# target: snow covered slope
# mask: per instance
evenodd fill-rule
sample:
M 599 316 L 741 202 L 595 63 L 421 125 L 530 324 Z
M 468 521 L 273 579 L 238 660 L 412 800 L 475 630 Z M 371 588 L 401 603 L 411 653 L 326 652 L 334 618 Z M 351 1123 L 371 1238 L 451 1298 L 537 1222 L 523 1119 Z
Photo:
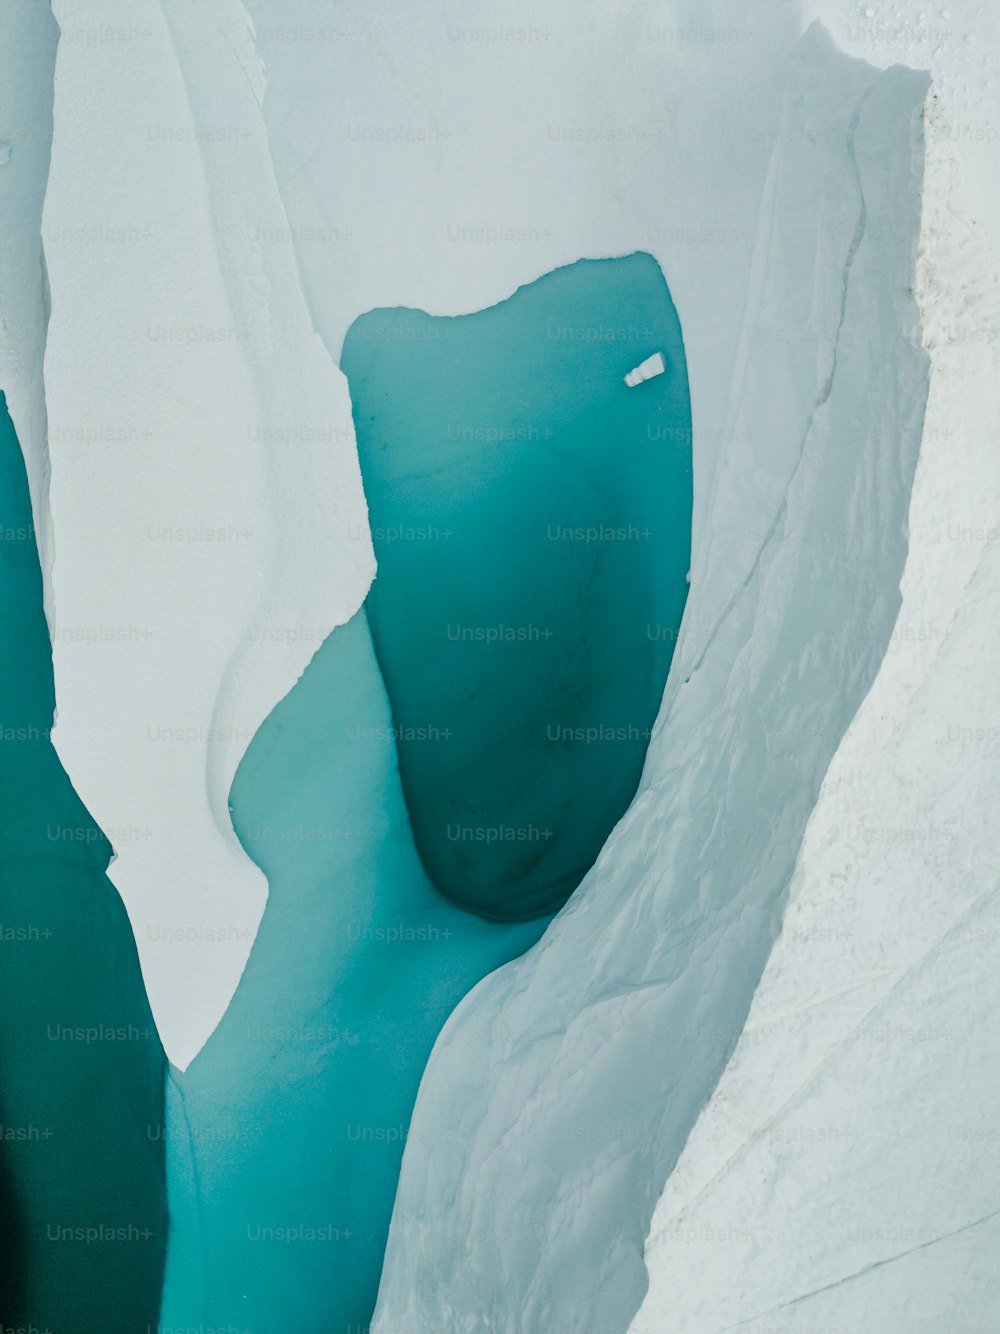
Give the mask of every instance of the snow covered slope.
M 533 952 L 485 981 L 452 1017 L 429 1063 L 411 1127 L 374 1329 L 613 1332 L 626 1329 L 645 1293 L 643 1242 L 656 1198 L 734 1048 L 779 925 L 801 837 L 827 766 L 892 641 L 905 553 L 910 490 L 923 421 L 928 369 L 913 292 L 922 182 L 924 76 L 899 68 L 883 73 L 838 53 L 821 28 L 812 28 L 795 51 L 763 203 L 725 445 L 707 497 L 707 520 L 696 543 L 688 613 L 641 790 L 584 885 Z
M 911 511 L 902 608 L 885 664 L 832 763 L 797 863 L 787 915 L 733 1059 L 697 1126 L 659 1204 L 647 1250 L 652 1288 L 632 1328 L 638 1334 L 723 1331 L 906 1330 L 915 1334 L 991 1328 L 996 1318 L 995 1257 L 1000 1232 L 1000 1190 L 993 1170 L 1000 1117 L 995 1028 L 1000 996 L 995 957 L 1000 925 L 996 878 L 1000 837 L 991 808 L 1000 774 L 996 665 L 1000 644 L 1000 365 L 1000 286 L 955 165 L 955 128 L 934 96 L 928 105 L 928 152 L 918 291 L 931 363 L 931 388 Z
M 65 33 L 58 50 L 54 147 L 44 220 L 53 312 L 45 368 L 52 460 L 51 504 L 59 544 L 55 570 L 55 671 L 60 720 L 54 738 L 72 781 L 119 854 L 110 872 L 132 917 L 152 1004 L 171 1057 L 186 1062 L 218 1019 L 238 979 L 263 906 L 264 881 L 234 840 L 226 804 L 236 765 L 258 725 L 296 680 L 327 632 L 357 609 L 373 572 L 346 385 L 313 331 L 290 248 L 271 239 L 287 225 L 272 175 L 259 104 L 261 84 L 245 14 L 237 0 L 182 6 L 139 0 L 124 12 L 113 0 L 55 0 L 54 12 Z

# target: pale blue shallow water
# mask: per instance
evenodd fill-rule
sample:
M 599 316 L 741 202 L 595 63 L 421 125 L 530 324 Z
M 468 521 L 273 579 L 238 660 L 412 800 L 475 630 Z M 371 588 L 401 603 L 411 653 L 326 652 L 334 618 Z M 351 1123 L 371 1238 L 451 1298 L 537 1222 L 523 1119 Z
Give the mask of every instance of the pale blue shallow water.
M 258 937 L 231 1008 L 200 1056 L 168 1085 L 168 1152 L 173 1227 L 162 1325 L 166 1328 L 233 1323 L 252 1334 L 357 1332 L 371 1317 L 410 1111 L 431 1046 L 453 1008 L 481 977 L 531 947 L 594 856 L 635 789 L 685 599 L 690 537 L 690 415 L 679 325 L 662 274 L 649 256 L 561 269 L 488 311 L 445 322 L 415 311 L 377 311 L 356 324 L 344 350 L 381 573 L 365 610 L 329 637 L 294 690 L 278 705 L 251 744 L 232 789 L 233 823 L 244 846 L 268 877 L 270 896 Z M 633 365 L 662 348 L 671 374 L 629 391 L 621 379 Z M 451 839 L 448 827 L 551 830 L 550 839 Z M 539 627 L 539 637 L 485 633 L 501 627 Z M 449 627 L 483 629 L 482 635 L 450 634 Z M 505 1034 L 474 1034 L 475 1047 Z

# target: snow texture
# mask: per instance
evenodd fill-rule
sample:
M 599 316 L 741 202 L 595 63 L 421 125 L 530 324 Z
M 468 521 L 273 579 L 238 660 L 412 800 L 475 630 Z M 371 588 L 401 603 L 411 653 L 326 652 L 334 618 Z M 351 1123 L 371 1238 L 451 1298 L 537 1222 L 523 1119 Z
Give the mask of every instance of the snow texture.
M 346 384 L 313 331 L 290 247 L 273 238 L 288 227 L 272 174 L 259 102 L 262 84 L 245 13 L 235 0 L 179 5 L 137 0 L 125 18 L 113 0 L 56 0 L 53 10 L 64 32 L 57 58 L 54 146 L 44 220 L 53 305 L 45 367 L 52 466 L 51 505 L 59 546 L 54 568 L 57 747 L 77 790 L 117 849 L 111 872 L 132 920 L 154 1012 L 171 1058 L 185 1064 L 210 1032 L 235 988 L 263 906 L 266 884 L 233 835 L 226 799 L 236 766 L 261 721 L 294 683 L 329 630 L 357 610 L 374 573 Z M 82 30 L 106 34 L 91 42 L 65 36 Z
M 696 481 L 696 519 L 724 433 L 724 404 L 785 53 L 797 26 L 784 0 L 718 0 L 716 19 L 753 18 L 745 34 L 718 47 L 643 36 L 616 6 L 554 4 L 542 23 L 531 4 L 506 6 L 502 40 L 470 24 L 467 7 L 453 0 L 432 9 L 347 3 L 333 16 L 314 0 L 137 1 L 125 15 L 112 1 L 52 0 L 60 27 L 52 170 L 44 217 L 54 313 L 46 359 L 53 525 L 60 533 L 58 570 L 52 567 L 59 751 L 79 792 L 117 848 L 112 873 L 134 923 L 149 994 L 170 1056 L 185 1065 L 217 1022 L 235 988 L 260 920 L 265 882 L 234 842 L 225 801 L 233 772 L 262 718 L 291 687 L 332 626 L 346 621 L 363 598 L 374 571 L 345 385 L 331 362 L 354 318 L 377 305 L 406 304 L 450 314 L 485 307 L 547 271 L 580 258 L 651 250 L 664 268 L 684 320 L 704 465 Z M 702 151 L 717 122 L 716 53 L 753 103 L 736 136 Z M 15 391 L 11 410 L 35 465 L 32 488 L 44 519 L 44 444 L 24 422 Z M 613 96 L 618 108 L 613 125 L 594 109 Z M 610 52 L 638 76 L 621 86 Z M 608 192 L 608 179 L 643 185 Z
M 986 1331 L 996 1314 L 994 1256 L 1000 1229 L 1000 1190 L 990 1169 L 1000 1113 L 994 1030 L 1000 994 L 994 955 L 1000 927 L 996 878 L 1000 833 L 988 805 L 1000 776 L 995 663 L 1000 646 L 1000 461 L 998 457 L 1000 289 L 955 160 L 953 127 L 934 94 L 927 108 L 928 147 L 917 292 L 931 364 L 931 389 L 912 501 L 902 607 L 885 663 L 830 767 L 799 856 L 785 921 L 732 1060 L 660 1200 L 647 1248 L 651 1286 L 633 1334 L 789 1331 Z
M 355 318 L 374 308 L 405 306 L 440 315 L 467 314 L 493 305 L 544 274 L 577 261 L 647 251 L 659 261 L 682 319 L 700 456 L 696 470 L 695 524 L 703 520 L 704 494 L 724 441 L 726 401 L 752 257 L 758 207 L 777 126 L 788 51 L 801 32 L 794 6 L 783 0 L 674 0 L 647 5 L 599 0 L 515 0 L 473 11 L 461 0 L 418 6 L 403 0 L 344 0 L 333 7 L 321 0 L 246 0 L 266 74 L 264 109 L 276 174 L 289 220 L 286 241 L 295 247 L 315 325 L 336 357 Z M 732 87 L 742 89 L 738 110 L 731 103 Z

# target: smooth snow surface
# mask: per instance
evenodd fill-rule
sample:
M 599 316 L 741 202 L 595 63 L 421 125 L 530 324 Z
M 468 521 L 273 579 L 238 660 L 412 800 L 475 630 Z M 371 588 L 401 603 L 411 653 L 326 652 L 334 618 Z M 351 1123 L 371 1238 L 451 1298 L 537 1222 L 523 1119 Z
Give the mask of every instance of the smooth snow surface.
M 301 295 L 293 251 L 271 238 L 287 225 L 272 176 L 259 105 L 261 85 L 245 14 L 236 0 L 183 6 L 136 0 L 123 27 L 120 6 L 110 1 L 55 0 L 54 13 L 64 29 L 122 32 L 121 40 L 59 43 L 53 157 L 44 217 L 53 310 L 45 366 L 52 464 L 51 506 L 59 543 L 55 568 L 55 670 L 59 717 L 54 739 L 72 781 L 119 854 L 110 871 L 133 921 L 153 1009 L 171 1058 L 186 1063 L 216 1023 L 239 977 L 263 907 L 264 879 L 236 844 L 226 801 L 236 765 L 261 721 L 292 686 L 328 631 L 358 608 L 373 572 L 346 384 L 315 335 Z

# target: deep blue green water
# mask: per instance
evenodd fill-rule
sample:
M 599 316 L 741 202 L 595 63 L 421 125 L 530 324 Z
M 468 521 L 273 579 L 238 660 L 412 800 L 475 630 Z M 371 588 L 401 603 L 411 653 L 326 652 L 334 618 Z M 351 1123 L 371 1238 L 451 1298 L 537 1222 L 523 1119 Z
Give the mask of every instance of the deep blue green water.
M 167 1238 L 165 1169 L 162 1139 L 164 1060 L 147 1003 L 131 928 L 116 890 L 105 875 L 112 849 L 69 784 L 50 738 L 55 703 L 50 642 L 43 612 L 41 577 L 23 458 L 4 397 L 0 393 L 0 997 L 0 1328 L 133 1334 L 156 1322 Z
M 678 626 L 687 593 L 692 501 L 689 393 L 680 325 L 662 274 L 651 255 L 636 254 L 623 259 L 578 262 L 519 290 L 512 299 L 474 315 L 437 319 L 417 310 L 375 310 L 356 321 L 347 336 L 341 365 L 349 380 L 379 573 L 367 602 L 377 655 L 393 707 L 403 788 L 421 858 L 435 885 L 452 900 L 495 920 L 525 919 L 559 908 L 580 881 L 634 795 L 672 656 L 673 640 L 648 633 L 648 626 Z M 667 373 L 630 390 L 622 381 L 627 371 L 657 350 L 665 353 Z
M 530 947 L 587 867 L 634 792 L 674 642 L 658 628 L 678 625 L 686 594 L 691 510 L 690 417 L 680 332 L 663 276 L 648 255 L 561 269 L 487 312 L 448 321 L 404 310 L 375 312 L 355 325 L 344 349 L 381 572 L 365 609 L 326 641 L 298 684 L 261 727 L 241 765 L 231 793 L 234 827 L 270 884 L 269 902 L 246 971 L 222 1024 L 187 1072 L 170 1077 L 167 1139 L 173 1229 L 162 1323 L 169 1328 L 234 1324 L 255 1334 L 347 1334 L 370 1321 L 413 1100 L 433 1042 L 455 1005 L 483 976 Z M 631 391 L 621 381 L 630 367 L 662 348 L 671 373 Z M 450 837 L 461 829 L 539 831 L 539 837 Z M 471 1063 L 492 1035 L 469 1034 Z

